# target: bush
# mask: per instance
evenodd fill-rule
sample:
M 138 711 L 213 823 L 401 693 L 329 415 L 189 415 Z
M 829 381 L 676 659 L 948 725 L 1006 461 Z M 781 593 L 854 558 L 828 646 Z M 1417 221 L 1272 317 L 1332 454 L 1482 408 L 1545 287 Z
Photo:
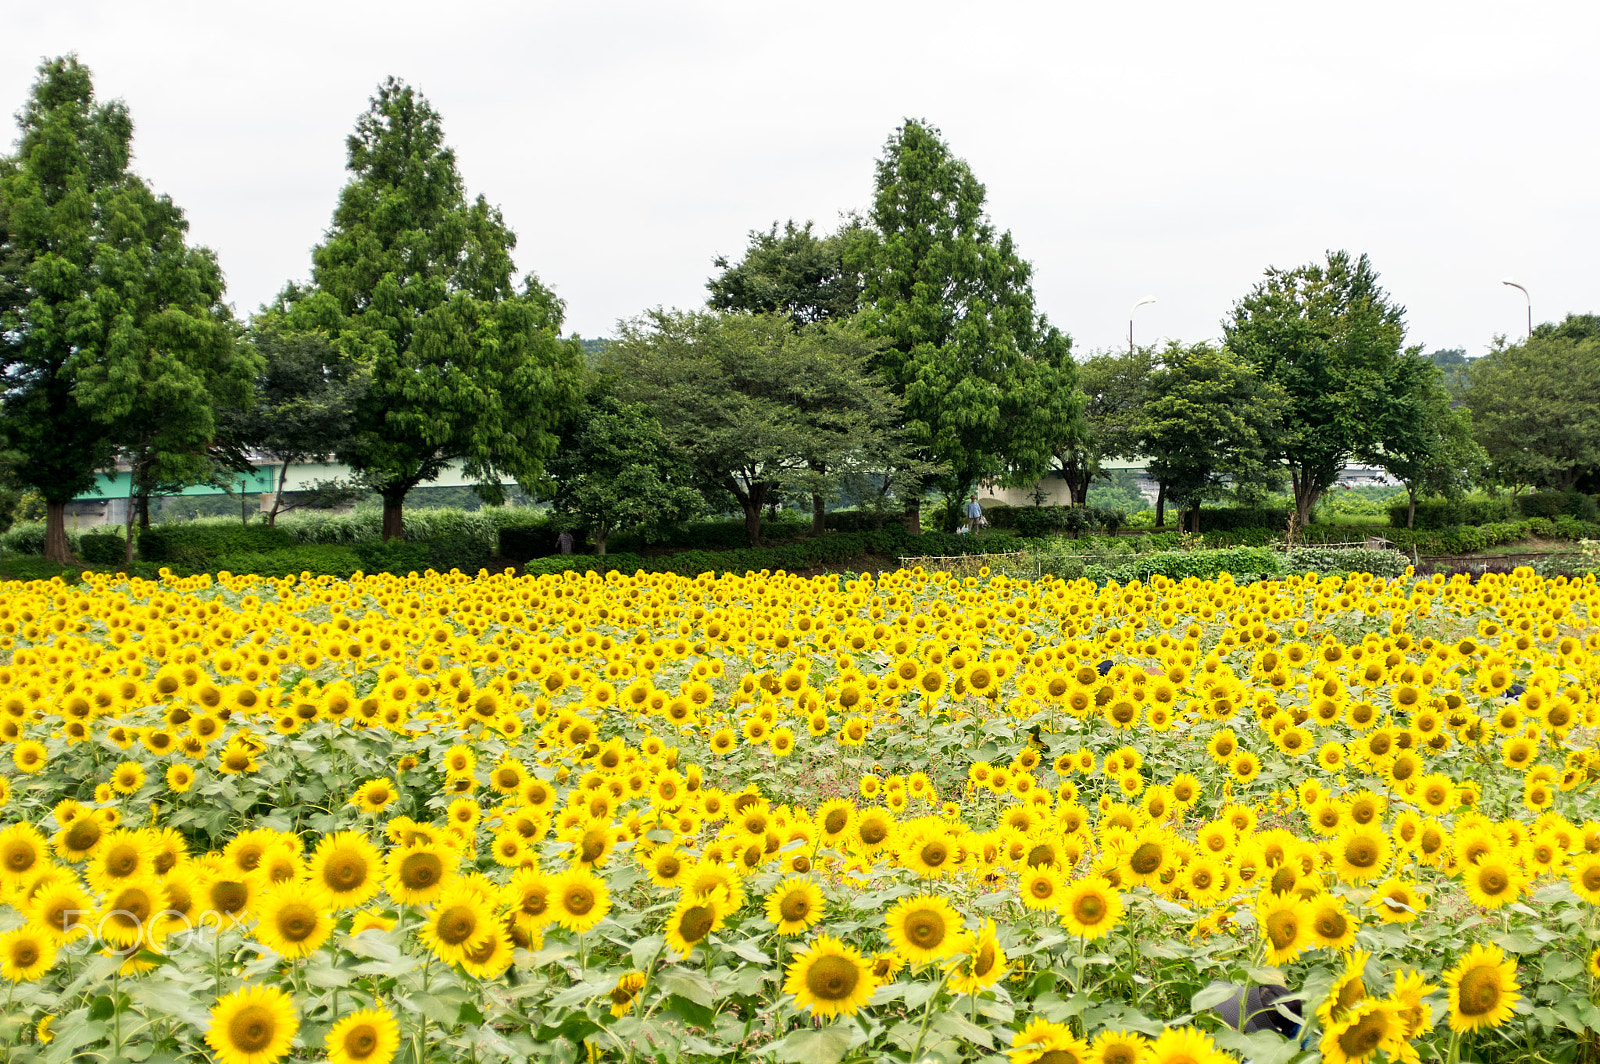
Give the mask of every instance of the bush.
M 0 537 L 0 548 L 19 554 L 42 555 L 44 550 L 45 532 L 45 523 L 40 522 L 19 522 Z M 81 536 L 79 532 L 69 527 L 65 532 L 69 547 L 74 554 L 78 553 Z
M 547 521 L 536 524 L 500 528 L 497 541 L 499 553 L 502 557 L 513 559 L 528 559 L 549 556 L 557 551 L 557 534 Z
M 1600 539 L 1600 524 L 1589 521 L 1583 521 L 1568 515 L 1563 515 L 1554 519 L 1553 523 L 1559 537 L 1573 540 Z
M 1212 579 L 1225 572 L 1231 574 L 1240 582 L 1279 575 L 1282 566 L 1281 555 L 1265 548 L 1233 548 L 1235 549 L 1164 552 L 1137 556 L 1128 562 L 1113 566 L 1086 565 L 1084 575 L 1100 583 L 1113 580 L 1124 584 L 1135 580 L 1147 582 L 1154 576 L 1163 576 L 1173 580 L 1181 580 L 1189 578 Z
M 236 574 L 250 574 L 280 579 L 299 576 L 303 571 L 316 575 L 331 575 L 345 580 L 358 571 L 369 571 L 362 557 L 352 547 L 337 545 L 308 545 L 263 552 L 244 552 L 216 557 L 206 571 L 217 572 L 226 571 Z
M 1575 491 L 1562 492 L 1548 491 L 1521 496 L 1516 502 L 1520 511 L 1526 517 L 1554 518 L 1565 515 L 1584 521 L 1594 521 L 1598 513 L 1594 497 Z
M 1328 574 L 1366 573 L 1388 579 L 1402 575 L 1410 562 L 1402 553 L 1386 550 L 1346 549 L 1330 549 L 1308 547 L 1291 549 L 1285 553 L 1283 571 L 1285 575 L 1313 572 Z
M 1206 534 L 1247 529 L 1253 530 L 1262 529 L 1281 536 L 1286 528 L 1289 517 L 1289 510 L 1276 508 L 1231 507 L 1213 509 L 1201 508 L 1199 531 Z
M 863 510 L 832 511 L 825 515 L 825 526 L 828 530 L 841 532 L 882 531 L 900 526 L 903 519 L 903 514 L 887 511 Z
M 157 525 L 138 533 L 138 550 L 140 559 L 148 562 L 171 563 L 196 571 L 210 568 L 214 559 L 224 555 L 262 554 L 296 546 L 294 538 L 282 528 L 270 528 L 264 525 L 244 525 L 237 522 L 197 522 Z
M 1455 526 L 1474 526 L 1510 520 L 1516 516 L 1510 499 L 1467 496 L 1459 499 L 1430 498 L 1417 500 L 1413 529 L 1417 530 L 1449 528 Z M 1408 503 L 1402 497 L 1388 507 L 1389 523 L 1393 528 L 1406 528 Z
M 1113 532 L 1125 523 L 1125 515 L 1119 510 L 1087 506 L 1032 506 L 1014 507 L 1002 504 L 989 507 L 984 510 L 985 519 L 996 529 L 1014 530 L 1021 536 L 1033 538 L 1062 533 L 1077 537 L 1091 531 L 1102 530 Z
M 842 563 L 870 553 L 895 557 L 958 556 L 1021 552 L 1024 545 L 1017 537 L 1000 534 L 977 536 L 927 532 L 915 537 L 896 529 L 883 532 L 836 533 L 777 546 L 723 551 L 690 551 L 650 558 L 629 551 L 603 556 L 573 555 L 531 559 L 522 567 L 529 575 L 545 575 L 568 572 L 667 572 L 692 576 L 707 572 L 736 572 L 767 570 L 795 571 Z
M 80 534 L 78 547 L 75 553 L 85 562 L 96 565 L 122 565 L 126 559 L 126 541 L 120 532 L 91 532 Z

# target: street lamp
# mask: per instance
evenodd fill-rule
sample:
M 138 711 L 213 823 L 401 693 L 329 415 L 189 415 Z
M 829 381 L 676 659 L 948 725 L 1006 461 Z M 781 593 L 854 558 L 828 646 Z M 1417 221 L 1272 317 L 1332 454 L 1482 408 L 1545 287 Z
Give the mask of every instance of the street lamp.
M 1153 295 L 1144 297 L 1137 301 L 1130 310 L 1129 333 L 1129 341 L 1130 357 L 1134 352 L 1133 321 L 1134 312 L 1141 306 L 1156 302 L 1156 298 Z
M 1502 284 L 1515 288 L 1522 292 L 1527 303 L 1527 317 L 1528 337 L 1531 341 L 1532 326 L 1531 297 L 1526 288 L 1521 284 L 1512 279 L 1507 278 L 1502 280 Z

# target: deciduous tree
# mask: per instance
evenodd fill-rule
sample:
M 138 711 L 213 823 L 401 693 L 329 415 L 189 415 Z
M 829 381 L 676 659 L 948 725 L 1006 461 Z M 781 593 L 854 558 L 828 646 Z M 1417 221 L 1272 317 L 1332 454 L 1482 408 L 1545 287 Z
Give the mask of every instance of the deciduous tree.
M 1553 328 L 1526 341 L 1512 344 L 1498 338 L 1490 352 L 1472 364 L 1465 400 L 1471 412 L 1474 437 L 1487 453 L 1494 478 L 1510 487 L 1534 486 L 1565 490 L 1600 468 L 1600 337 L 1574 338 L 1575 328 L 1564 335 Z
M 604 381 L 595 381 L 579 411 L 563 426 L 560 445 L 546 468 L 553 485 L 552 508 L 567 523 L 592 535 L 597 553 L 605 556 L 608 537 L 619 531 L 636 531 L 649 543 L 661 537 L 668 529 L 698 512 L 703 502 L 692 472 L 673 449 L 659 423 L 642 404 L 620 402 Z
M 607 349 L 605 367 L 615 376 L 620 399 L 644 404 L 656 416 L 673 447 L 694 469 L 703 488 L 733 494 L 742 509 L 751 546 L 760 545 L 762 510 L 782 493 L 835 494 L 840 483 L 862 474 L 911 465 L 897 427 L 901 408 L 890 390 L 876 379 L 868 366 L 876 345 L 853 326 L 831 324 L 794 329 L 788 317 L 775 314 L 715 314 L 658 311 L 619 325 L 619 336 Z
M 1199 508 L 1204 499 L 1218 497 L 1226 487 L 1272 480 L 1276 471 L 1272 461 L 1285 400 L 1280 387 L 1263 379 L 1251 363 L 1228 350 L 1201 343 L 1187 346 L 1171 342 L 1162 354 L 1161 365 L 1147 379 L 1134 430 L 1138 448 L 1148 459 L 1148 473 L 1162 484 L 1167 499 L 1192 515 L 1193 531 L 1199 532 Z
M 1227 347 L 1254 363 L 1262 377 L 1279 385 L 1286 397 L 1283 426 L 1274 457 L 1287 467 L 1294 493 L 1297 525 L 1306 523 L 1318 498 L 1335 483 L 1342 468 L 1354 457 L 1375 460 L 1384 435 L 1393 435 L 1392 423 L 1414 409 L 1403 390 L 1404 311 L 1378 284 L 1378 276 L 1365 254 L 1353 260 L 1345 251 L 1329 252 L 1325 261 L 1287 270 L 1270 267 L 1264 280 L 1235 306 L 1224 326 Z
M 862 283 L 859 269 L 846 265 L 844 251 L 860 228 L 854 220 L 839 232 L 822 236 L 815 235 L 811 220 L 798 227 L 792 220 L 786 222 L 780 235 L 776 221 L 767 231 L 751 230 L 745 255 L 736 263 L 721 255 L 713 263 L 721 272 L 706 283 L 710 293 L 707 303 L 712 310 L 787 314 L 798 326 L 849 319 L 859 311 Z

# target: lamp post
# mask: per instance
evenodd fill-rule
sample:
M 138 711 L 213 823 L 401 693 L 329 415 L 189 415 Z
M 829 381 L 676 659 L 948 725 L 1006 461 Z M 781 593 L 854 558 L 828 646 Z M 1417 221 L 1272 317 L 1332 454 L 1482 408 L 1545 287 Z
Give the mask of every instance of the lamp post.
M 1532 324 L 1531 303 L 1531 297 L 1528 291 L 1523 285 L 1512 279 L 1508 278 L 1502 280 L 1502 284 L 1518 289 L 1524 295 L 1527 306 L 1527 321 L 1528 337 L 1531 341 Z
M 1129 333 L 1129 343 L 1130 357 L 1134 352 L 1133 315 L 1136 310 L 1141 306 L 1156 302 L 1156 297 L 1152 296 L 1146 296 L 1137 301 L 1130 310 Z

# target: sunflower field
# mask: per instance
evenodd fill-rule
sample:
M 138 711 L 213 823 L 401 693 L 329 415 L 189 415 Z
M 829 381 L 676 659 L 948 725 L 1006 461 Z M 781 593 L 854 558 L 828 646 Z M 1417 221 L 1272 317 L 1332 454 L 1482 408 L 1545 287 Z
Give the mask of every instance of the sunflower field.
M 910 571 L 867 577 L 609 575 L 115 578 L 0 585 L 0 1061 L 66 1064 L 702 1061 L 1108 1064 L 1600 1060 L 1600 636 L 1595 579 L 1343 577 L 1105 584 Z

